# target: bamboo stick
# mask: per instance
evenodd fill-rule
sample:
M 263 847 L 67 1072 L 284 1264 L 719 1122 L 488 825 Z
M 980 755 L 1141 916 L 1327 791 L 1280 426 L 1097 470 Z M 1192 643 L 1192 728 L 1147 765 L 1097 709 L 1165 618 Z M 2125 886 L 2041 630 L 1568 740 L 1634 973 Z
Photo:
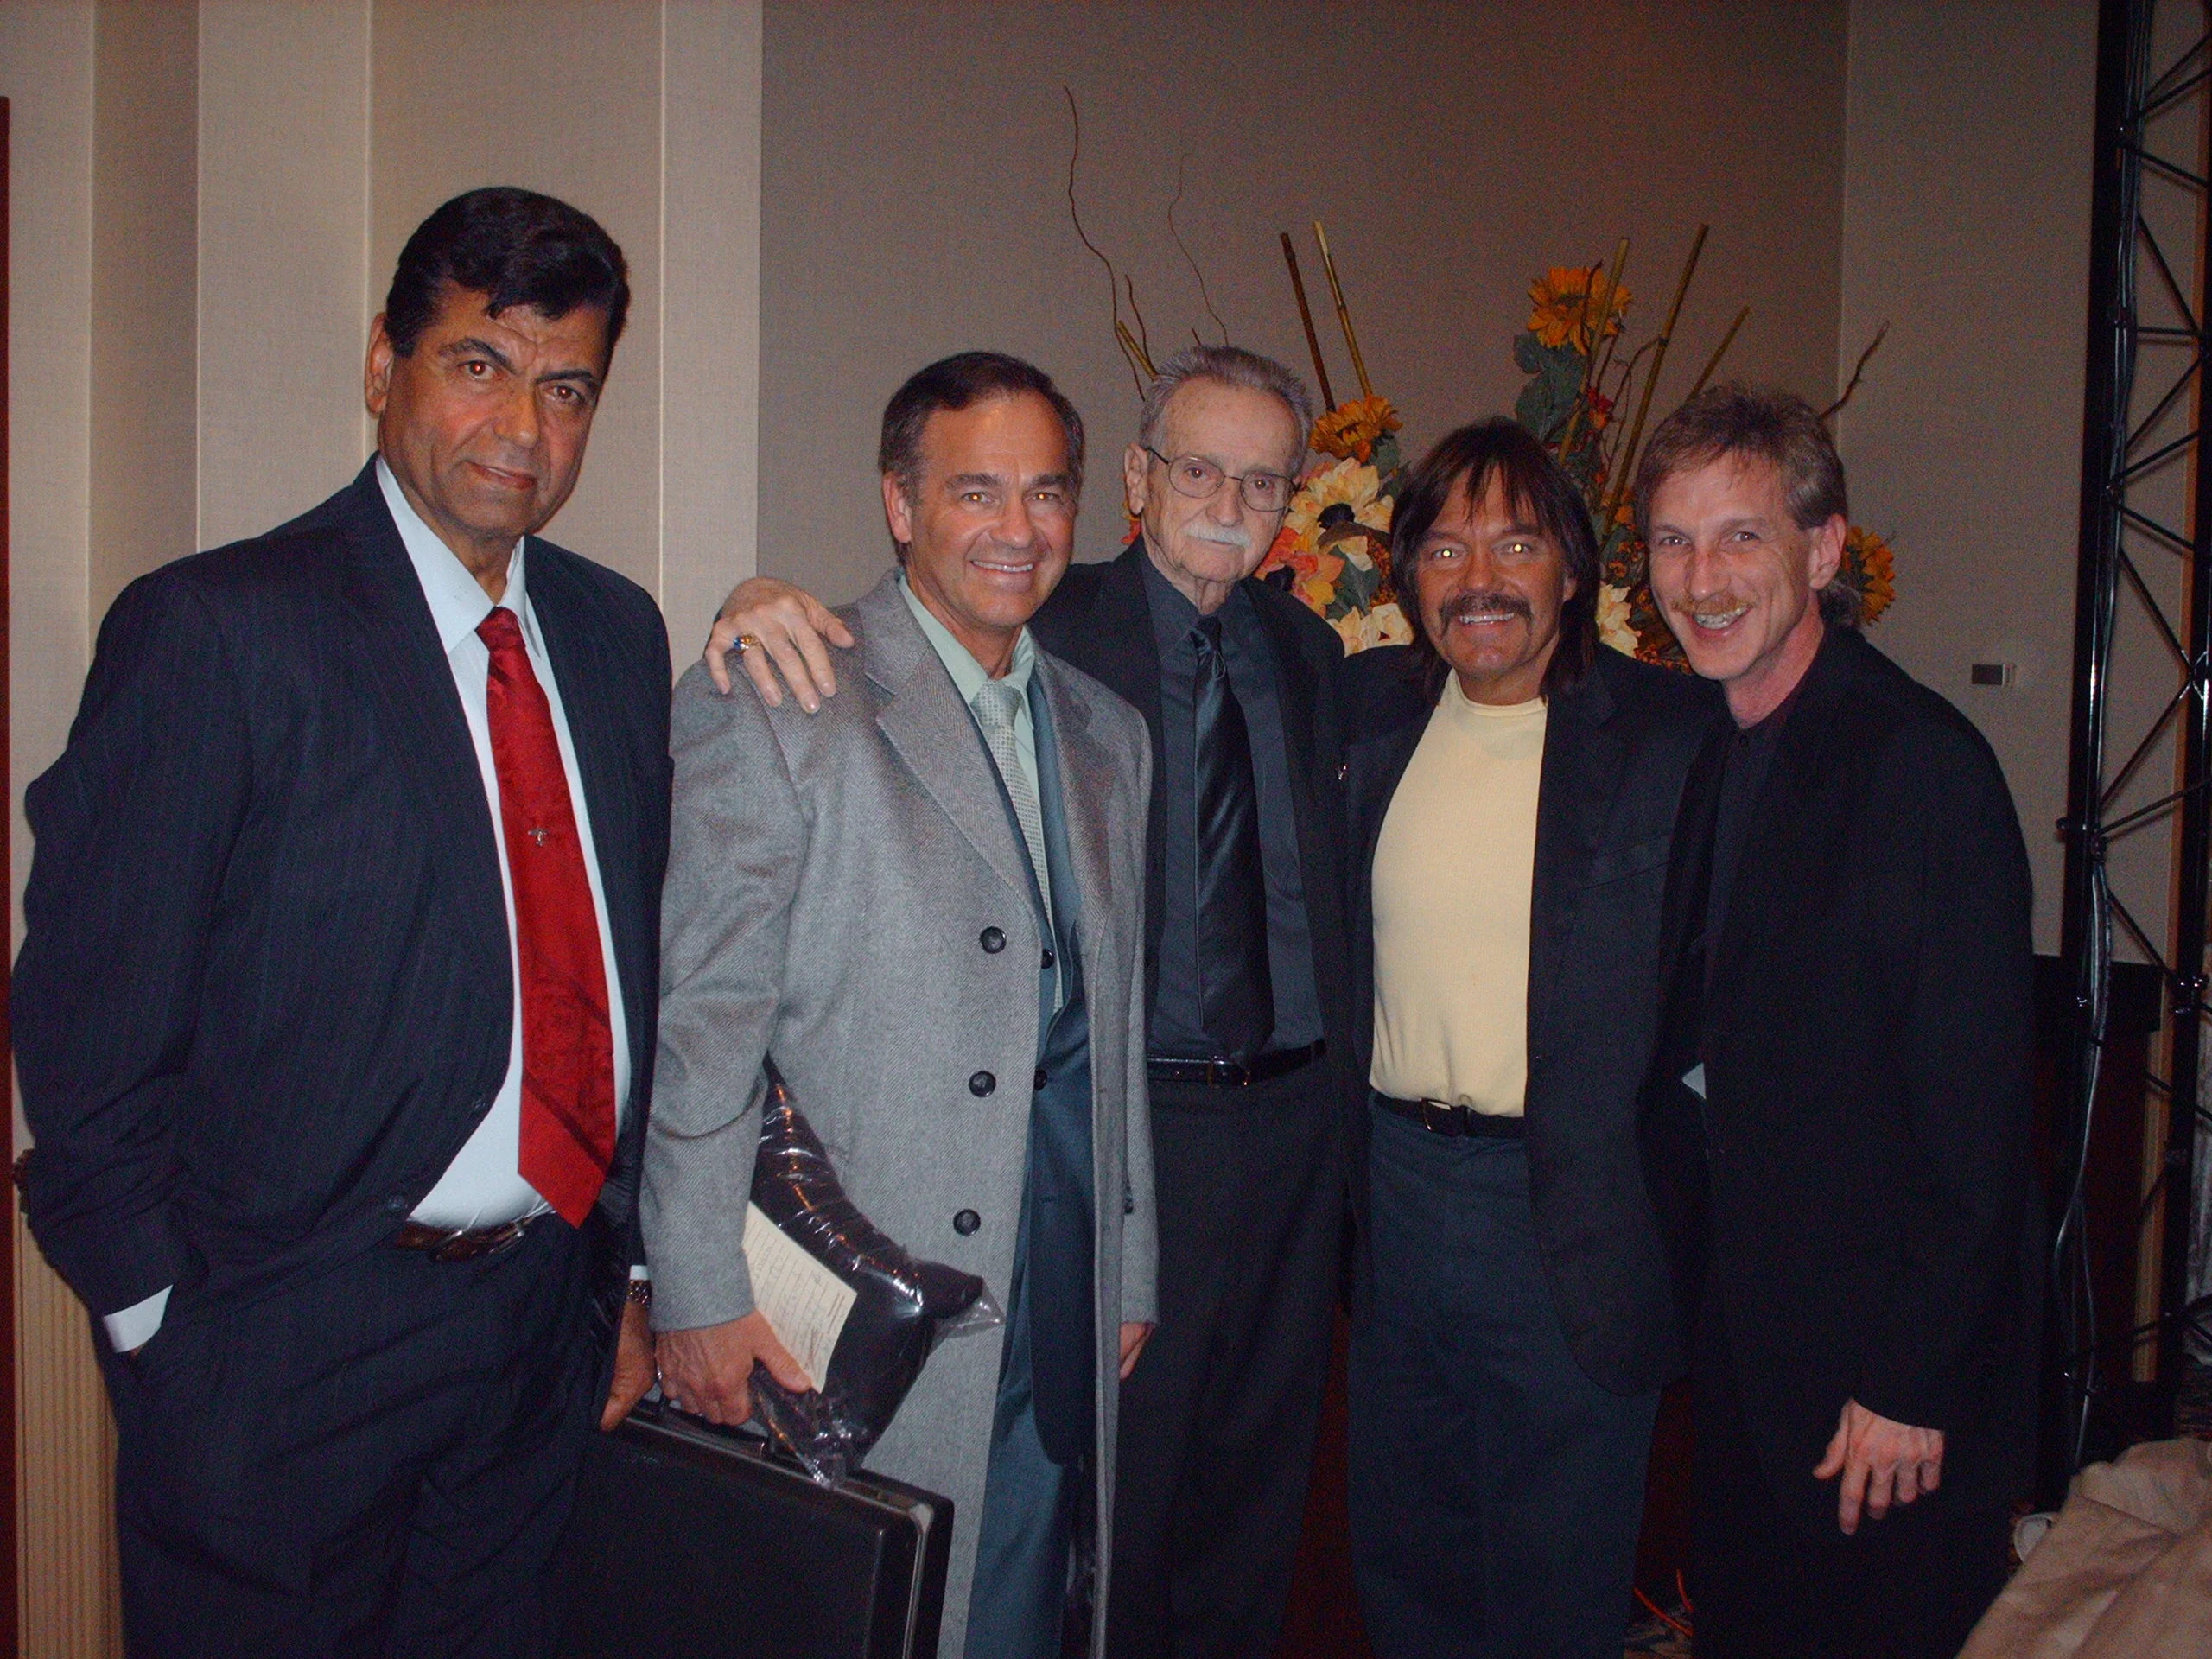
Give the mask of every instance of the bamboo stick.
M 1318 219 L 1313 222 L 1313 228 L 1321 253 L 1325 274 L 1363 399 L 1372 400 L 1374 394 L 1323 227 Z
M 1141 371 L 1145 386 L 1156 378 L 1156 371 L 1147 355 L 1125 322 L 1117 317 L 1115 325 L 1117 340 L 1135 372 Z
M 1704 366 L 1687 397 L 1694 397 L 1705 388 L 1740 328 L 1751 314 L 1751 308 L 1747 304 L 1741 308 Z
M 1599 346 L 1611 315 L 1612 301 L 1630 247 L 1629 238 L 1621 238 L 1606 276 L 1604 296 L 1597 308 L 1597 334 L 1588 334 L 1584 377 L 1560 442 L 1559 456 L 1563 462 L 1572 452 L 1589 398 L 1599 378 Z M 1586 333 L 1590 327 L 1591 302 L 1596 289 L 1596 267 L 1591 268 L 1592 283 L 1586 284 L 1580 325 Z
M 1605 374 L 1609 372 L 1617 346 L 1624 331 L 1623 327 L 1614 329 L 1605 340 L 1605 354 L 1602 364 L 1596 359 L 1597 340 L 1593 340 L 1592 350 L 1592 368 L 1586 385 L 1586 391 L 1593 392 L 1600 389 Z M 1600 327 L 1604 327 L 1611 315 L 1630 245 L 1629 238 L 1624 238 L 1619 244 L 1615 262 L 1609 276 L 1605 308 L 1600 312 Z
M 1325 409 L 1333 410 L 1336 405 L 1304 286 L 1298 260 L 1292 240 L 1287 232 L 1281 232 L 1280 237 L 1299 313 L 1311 354 L 1319 391 Z
M 1709 231 L 1709 226 L 1700 225 L 1662 326 L 1656 341 L 1656 347 L 1639 399 L 1637 409 L 1622 453 L 1621 467 L 1600 516 L 1600 526 L 1611 524 L 1627 491 L 1646 418 L 1677 318 Z

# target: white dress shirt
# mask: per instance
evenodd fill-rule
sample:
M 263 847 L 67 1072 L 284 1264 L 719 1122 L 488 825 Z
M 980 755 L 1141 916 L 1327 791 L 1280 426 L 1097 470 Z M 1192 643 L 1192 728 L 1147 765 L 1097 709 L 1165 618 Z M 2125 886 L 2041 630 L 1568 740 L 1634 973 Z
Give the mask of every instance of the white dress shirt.
M 474 632 L 494 607 L 476 579 L 413 510 L 381 456 L 375 464 L 379 484 L 417 575 L 458 690 L 483 781 L 499 865 L 509 940 L 512 1001 L 509 1067 L 487 1114 L 410 1218 L 440 1228 L 486 1228 L 549 1211 L 551 1206 L 518 1173 L 523 1060 L 523 1023 L 513 893 L 488 716 L 489 650 Z M 531 666 L 549 702 L 584 859 L 601 947 L 608 999 L 618 1130 L 629 1088 L 630 1065 L 626 1027 L 602 882 L 587 802 L 558 685 L 527 597 L 524 543 L 518 542 L 511 558 L 501 605 L 515 612 Z
M 499 789 L 488 722 L 489 651 L 474 631 L 495 607 L 472 574 L 414 511 L 381 456 L 374 464 L 381 491 L 416 574 L 454 678 L 483 781 L 500 872 L 510 950 L 512 1009 L 510 1055 L 506 1072 L 485 1117 L 410 1217 L 439 1228 L 486 1228 L 550 1211 L 551 1206 L 519 1173 L 523 1027 L 512 884 L 500 817 Z M 501 604 L 516 613 L 530 662 L 549 702 L 582 850 L 601 949 L 608 997 L 617 1128 L 626 1106 L 631 1065 L 624 1007 L 589 813 L 559 687 L 527 597 L 524 543 L 518 542 L 511 560 Z M 102 1320 L 117 1351 L 128 1351 L 149 1340 L 162 1323 L 169 1294 L 167 1288 Z

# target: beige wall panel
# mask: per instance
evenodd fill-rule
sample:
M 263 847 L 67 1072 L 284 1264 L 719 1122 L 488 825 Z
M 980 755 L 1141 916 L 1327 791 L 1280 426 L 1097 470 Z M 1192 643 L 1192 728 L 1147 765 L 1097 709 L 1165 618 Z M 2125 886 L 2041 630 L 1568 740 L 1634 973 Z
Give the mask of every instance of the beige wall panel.
M 19 898 L 31 850 L 20 806 L 23 786 L 60 753 L 86 664 L 92 211 L 93 10 L 90 3 L 20 3 L 0 6 L 0 92 L 11 99 L 10 282 L 10 738 L 13 892 Z
M 120 1659 L 123 1650 L 111 1496 L 115 1438 L 84 1306 L 42 1260 L 10 1195 L 8 1224 L 15 1229 L 18 1274 L 16 1313 L 20 1401 L 17 1423 L 22 1528 L 18 1551 L 21 1650 L 27 1659 Z
M 376 6 L 370 262 L 378 306 L 405 237 L 441 202 L 469 188 L 505 182 L 549 192 L 594 214 L 625 249 L 633 294 L 627 329 L 597 417 L 582 482 L 548 533 L 562 543 L 654 588 L 658 578 L 659 297 L 661 14 L 653 3 L 494 3 L 488 0 L 388 0 Z
M 14 816 L 12 891 L 18 896 L 32 847 L 19 815 L 22 786 L 59 753 L 78 696 L 87 652 L 92 215 L 94 12 L 89 3 L 0 5 L 0 93 L 11 99 L 10 278 L 10 807 Z M 16 1229 L 18 1505 L 17 1575 L 23 1651 L 40 1659 L 100 1659 L 120 1651 L 113 1597 L 108 1420 L 92 1367 L 83 1308 L 48 1268 L 12 1212 L 5 1224 Z
M 96 326 L 92 342 L 89 608 L 96 624 L 123 585 L 156 565 L 194 550 L 197 484 L 196 225 L 198 96 L 197 8 L 168 0 L 105 0 L 97 11 L 92 301 Z
M 2063 857 L 2051 826 L 2065 808 L 2094 95 L 2095 9 L 2077 0 L 1857 0 L 1852 10 L 1848 140 L 1842 263 L 1843 366 L 1885 319 L 1891 329 L 1842 423 L 1854 519 L 1895 540 L 1900 599 L 1869 638 L 1975 720 L 1998 751 L 2018 805 L 2036 879 L 2038 948 L 2056 950 Z M 2018 664 L 2018 683 L 2003 690 L 1969 685 L 1969 664 L 1993 659 Z
M 671 625 L 671 652 L 678 668 L 691 660 L 728 586 L 756 568 L 761 32 L 760 6 L 713 0 L 671 0 L 665 10 L 665 242 L 661 351 L 663 545 L 659 597 Z
M 344 483 L 366 455 L 359 378 L 368 315 L 364 308 L 369 7 L 363 0 L 207 0 L 200 6 L 200 546 L 210 546 L 260 532 L 303 512 Z
M 1084 117 L 1077 190 L 1091 238 L 1135 277 L 1157 357 L 1211 324 L 1166 222 L 1182 168 L 1178 225 L 1232 338 L 1303 368 L 1307 359 L 1275 238 L 1294 231 L 1312 289 L 1325 306 L 1308 221 L 1326 222 L 1376 386 L 1404 410 L 1416 448 L 1467 418 L 1510 408 L 1522 380 L 1510 355 L 1535 271 L 1605 258 L 1623 233 L 1637 239 L 1629 279 L 1643 319 L 1661 309 L 1697 223 L 1713 228 L 1678 338 L 1677 395 L 1740 303 L 1755 308 L 1732 366 L 1820 392 L 1832 384 L 1836 343 L 1845 6 L 1828 3 L 1566 6 L 1547 0 L 1357 8 L 1301 0 L 1278 4 L 856 4 L 771 0 L 765 36 L 760 566 L 848 600 L 890 563 L 871 467 L 881 406 L 905 374 L 945 352 L 988 345 L 1033 357 L 1056 376 L 1091 423 L 1093 486 L 1077 540 L 1080 557 L 1109 554 L 1122 537 L 1115 459 L 1133 429 L 1138 395 L 1112 344 L 1105 276 L 1069 226 L 1067 84 Z M 1338 396 L 1357 395 L 1340 338 L 1323 316 Z

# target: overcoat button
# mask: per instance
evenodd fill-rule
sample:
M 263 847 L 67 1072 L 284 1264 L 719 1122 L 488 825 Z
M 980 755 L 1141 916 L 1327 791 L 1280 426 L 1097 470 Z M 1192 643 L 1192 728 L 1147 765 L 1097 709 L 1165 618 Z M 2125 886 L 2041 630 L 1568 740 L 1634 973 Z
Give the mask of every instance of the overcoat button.
M 972 1095 L 979 1098 L 989 1096 L 995 1089 L 996 1080 L 993 1073 L 988 1071 L 979 1071 L 971 1075 L 968 1085 Z
M 1053 952 L 1048 948 L 1042 952 L 1040 963 L 1040 970 L 1051 970 L 1055 965 L 1055 957 Z
M 1003 950 L 1007 941 L 1006 934 L 999 926 L 992 925 L 983 929 L 979 937 L 979 942 L 985 953 L 996 954 Z
M 1048 1074 L 1045 1068 L 1039 1067 L 1034 1071 L 1033 1082 L 1033 1090 L 1041 1090 L 1046 1087 L 1048 1080 Z
M 971 1209 L 962 1209 L 953 1218 L 953 1225 L 956 1232 L 963 1236 L 973 1236 L 981 1227 L 981 1218 L 977 1212 Z

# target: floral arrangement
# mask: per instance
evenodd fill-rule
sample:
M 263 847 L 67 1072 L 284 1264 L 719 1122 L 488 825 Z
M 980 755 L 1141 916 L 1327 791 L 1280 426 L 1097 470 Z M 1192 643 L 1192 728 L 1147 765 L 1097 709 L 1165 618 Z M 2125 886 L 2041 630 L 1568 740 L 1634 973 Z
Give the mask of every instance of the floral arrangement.
M 1313 424 L 1308 448 L 1322 460 L 1307 471 L 1258 575 L 1283 585 L 1336 629 L 1348 654 L 1377 645 L 1410 643 L 1412 632 L 1390 582 L 1389 531 L 1402 461 L 1396 435 L 1403 423 L 1389 403 L 1372 391 L 1323 229 L 1317 221 L 1313 228 L 1362 396 L 1336 405 L 1294 248 L 1287 233 L 1281 239 L 1324 402 L 1332 406 Z
M 1651 402 L 1709 227 L 1698 227 L 1663 321 L 1653 337 L 1624 352 L 1632 294 L 1622 279 L 1630 245 L 1623 238 L 1610 264 L 1550 268 L 1531 282 L 1529 321 L 1513 342 L 1515 361 L 1528 378 L 1516 403 L 1516 417 L 1546 445 L 1580 488 L 1599 538 L 1602 574 L 1596 615 L 1604 643 L 1652 663 L 1688 667 L 1649 590 L 1647 552 L 1636 533 L 1628 494 Z M 1287 231 L 1279 238 L 1325 412 L 1313 424 L 1308 444 L 1315 457 L 1257 574 L 1294 594 L 1338 631 L 1348 652 L 1412 639 L 1391 575 L 1389 535 L 1402 467 L 1398 412 L 1373 390 L 1324 228 L 1315 220 L 1312 230 L 1361 395 L 1339 404 L 1333 391 L 1295 250 Z M 1072 92 L 1065 87 L 1072 131 L 1065 188 L 1075 235 L 1105 270 L 1114 334 L 1141 397 L 1154 372 L 1135 285 L 1085 232 L 1076 198 L 1081 118 Z M 1895 600 L 1894 555 L 1880 536 L 1851 525 L 1837 582 L 1852 597 L 1859 623 L 1874 622 Z M 1167 226 L 1224 342 L 1229 334 L 1174 221 L 1183 188 L 1179 162 L 1176 194 L 1167 210 Z M 1741 308 L 1684 398 L 1707 385 L 1750 313 Z M 1842 394 L 1821 416 L 1829 418 L 1847 403 L 1887 329 L 1885 324 L 1862 353 Z M 1634 394 L 1632 417 L 1617 418 Z
M 1516 364 L 1528 377 L 1516 405 L 1516 417 L 1542 440 L 1580 490 L 1599 533 L 1602 575 L 1597 619 L 1604 643 L 1646 661 L 1686 669 L 1687 663 L 1649 589 L 1646 551 L 1636 533 L 1628 492 L 1656 386 L 1707 232 L 1700 227 L 1662 327 L 1653 338 L 1624 352 L 1632 292 L 1621 279 L 1629 245 L 1622 241 L 1611 264 L 1551 268 L 1531 282 L 1529 321 L 1513 342 Z M 1325 238 L 1315 225 L 1330 288 L 1361 385 L 1362 397 L 1330 408 L 1313 425 L 1309 445 L 1317 456 L 1259 573 L 1291 590 L 1338 632 L 1349 652 L 1412 637 L 1389 572 L 1389 531 L 1402 465 L 1397 412 L 1370 387 Z M 1856 524 L 1849 529 L 1839 583 L 1853 595 L 1860 623 L 1872 623 L 1895 599 L 1893 552 L 1880 537 Z M 1282 245 L 1325 401 L 1335 404 L 1294 253 L 1286 234 Z M 1708 383 L 1750 312 L 1741 309 L 1690 388 L 1691 397 Z M 1882 337 L 1878 332 L 1826 418 L 1847 401 Z M 1633 415 L 1625 423 L 1616 417 L 1633 397 Z
M 1529 324 L 1513 342 L 1516 365 L 1529 376 L 1516 405 L 1516 417 L 1543 441 L 1581 491 L 1599 537 L 1602 575 L 1597 613 L 1603 642 L 1645 661 L 1686 669 L 1688 664 L 1649 589 L 1647 551 L 1636 532 L 1629 496 L 1640 444 L 1657 380 L 1707 232 L 1699 227 L 1663 321 L 1653 338 L 1623 354 L 1631 293 L 1621 279 L 1630 245 L 1621 242 L 1610 265 L 1551 269 L 1531 283 Z M 1852 595 L 1859 623 L 1872 623 L 1894 600 L 1894 557 L 1885 541 L 1855 524 L 1847 534 L 1838 584 Z M 1740 310 L 1685 395 L 1692 397 L 1708 383 L 1750 313 Z M 1860 357 L 1845 393 L 1822 414 L 1830 417 L 1848 400 L 1883 336 L 1879 331 Z M 1635 393 L 1634 415 L 1624 426 L 1615 417 Z

